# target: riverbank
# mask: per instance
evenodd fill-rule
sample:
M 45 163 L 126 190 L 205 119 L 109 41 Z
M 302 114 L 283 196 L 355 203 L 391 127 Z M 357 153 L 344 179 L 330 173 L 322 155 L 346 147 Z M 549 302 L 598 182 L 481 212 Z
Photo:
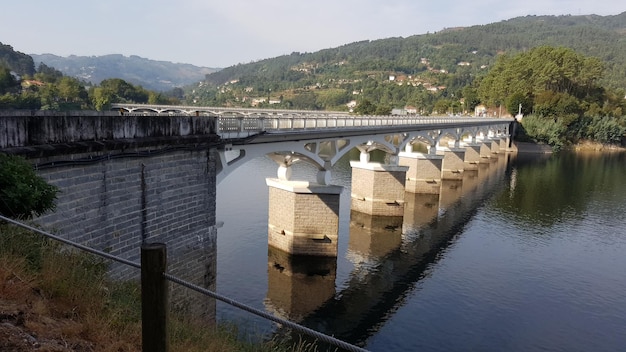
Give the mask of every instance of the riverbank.
M 511 151 L 518 153 L 528 153 L 545 154 L 549 154 L 553 152 L 552 147 L 546 144 L 539 144 L 535 143 L 523 142 L 514 141 L 511 145 Z
M 77 351 L 109 351 L 126 352 L 141 351 L 141 312 L 140 289 L 138 283 L 115 283 L 106 278 L 106 264 L 85 254 L 62 251 L 58 244 L 24 230 L 0 223 L 0 351 L 22 352 L 35 350 L 64 352 Z M 238 340 L 239 330 L 237 326 L 220 325 L 208 326 L 203 323 L 189 320 L 172 313 L 169 321 L 170 351 L 303 351 L 314 350 L 314 346 L 298 343 L 289 345 L 272 341 L 256 344 Z
M 626 147 L 615 145 L 598 143 L 589 141 L 585 141 L 574 145 L 569 146 L 569 147 L 565 149 L 577 152 L 622 152 L 626 151 Z M 525 153 L 548 154 L 553 153 L 552 147 L 546 144 L 542 144 L 514 141 L 511 147 L 511 151 L 519 153 Z
M 604 144 L 595 142 L 585 141 L 572 146 L 571 150 L 584 152 L 589 151 L 614 152 L 621 152 L 626 151 L 626 147 L 616 145 Z

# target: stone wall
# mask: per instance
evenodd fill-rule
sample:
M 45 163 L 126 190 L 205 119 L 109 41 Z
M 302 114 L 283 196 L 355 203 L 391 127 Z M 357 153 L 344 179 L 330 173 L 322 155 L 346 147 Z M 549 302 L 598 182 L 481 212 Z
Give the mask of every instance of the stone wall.
M 210 289 L 215 289 L 216 261 L 216 194 L 215 149 L 206 149 L 192 150 L 174 150 L 137 156 L 126 156 L 89 162 L 84 158 L 77 158 L 64 162 L 46 163 L 42 159 L 32 160 L 35 164 L 48 166 L 38 169 L 38 173 L 50 183 L 59 187 L 56 211 L 37 218 L 36 222 L 45 228 L 65 238 L 134 262 L 139 263 L 142 241 L 166 243 L 168 252 L 168 271 L 178 277 Z M 123 264 L 111 263 L 112 277 L 123 279 L 139 278 L 140 271 Z M 185 307 L 190 305 L 187 297 L 190 293 L 178 285 L 172 285 L 174 291 L 172 303 Z M 216 311 L 214 301 L 205 297 L 200 297 L 209 313 Z M 199 309 L 196 301 L 193 309 Z

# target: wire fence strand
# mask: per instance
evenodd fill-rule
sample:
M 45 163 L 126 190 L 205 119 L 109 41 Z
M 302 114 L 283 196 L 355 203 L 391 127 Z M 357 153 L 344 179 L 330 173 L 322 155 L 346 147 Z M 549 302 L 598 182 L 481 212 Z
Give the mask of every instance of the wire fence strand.
M 247 305 L 220 294 L 181 279 L 174 276 L 168 273 L 163 273 L 164 278 L 172 282 L 210 297 L 263 318 L 308 335 L 318 340 L 341 348 L 348 351 L 355 352 L 368 352 L 368 350 L 362 348 L 290 321 L 276 317 L 266 312 Z M 63 238 L 27 224 L 0 215 L 1 220 L 65 244 L 98 256 L 130 266 L 138 269 L 142 268 L 140 264 L 77 243 Z

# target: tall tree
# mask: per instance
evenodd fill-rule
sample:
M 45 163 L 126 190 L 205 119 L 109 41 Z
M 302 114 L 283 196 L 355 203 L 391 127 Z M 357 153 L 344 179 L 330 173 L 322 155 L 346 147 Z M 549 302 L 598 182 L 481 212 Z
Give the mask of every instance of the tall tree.
M 479 90 L 479 96 L 483 102 L 492 105 L 497 105 L 515 100 L 529 99 L 525 105 L 534 105 L 536 110 L 540 99 L 542 104 L 554 100 L 558 95 L 560 104 L 556 106 L 543 106 L 542 114 L 551 115 L 579 113 L 572 108 L 570 97 L 582 104 L 583 100 L 597 98 L 597 83 L 603 73 L 603 65 L 597 58 L 585 57 L 568 48 L 558 47 L 541 46 L 512 57 L 506 56 L 500 56 L 492 69 L 480 83 Z
M 13 90 L 18 87 L 19 83 L 11 73 L 11 72 L 7 67 L 0 66 L 0 95 L 8 92 Z
M 59 81 L 57 85 L 59 97 L 66 102 L 70 102 L 77 101 L 81 99 L 81 90 L 85 91 L 77 79 L 67 76 L 63 76 Z

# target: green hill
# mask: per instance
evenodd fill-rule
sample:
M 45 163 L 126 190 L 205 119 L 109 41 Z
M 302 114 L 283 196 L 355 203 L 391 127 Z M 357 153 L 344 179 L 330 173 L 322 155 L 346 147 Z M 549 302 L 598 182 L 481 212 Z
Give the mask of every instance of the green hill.
M 605 63 L 605 74 L 600 84 L 613 90 L 626 88 L 626 12 L 613 16 L 526 16 L 486 25 L 446 29 L 436 33 L 353 43 L 312 53 L 295 53 L 252 63 L 236 65 L 207 75 L 205 81 L 188 91 L 188 103 L 212 105 L 231 105 L 244 106 L 273 103 L 285 108 L 330 109 L 346 109 L 345 105 L 352 100 L 366 99 L 392 107 L 409 105 L 433 107 L 436 100 L 447 98 L 454 100 L 463 96 L 463 89 L 485 75 L 500 54 L 515 54 L 543 45 L 568 47 L 585 56 L 597 57 Z
M 5 67 L 9 69 L 19 75 L 30 75 L 32 76 L 35 72 L 35 68 L 34 63 L 32 57 L 23 53 L 14 51 L 13 47 L 9 45 L 4 44 L 0 42 L 0 67 Z

